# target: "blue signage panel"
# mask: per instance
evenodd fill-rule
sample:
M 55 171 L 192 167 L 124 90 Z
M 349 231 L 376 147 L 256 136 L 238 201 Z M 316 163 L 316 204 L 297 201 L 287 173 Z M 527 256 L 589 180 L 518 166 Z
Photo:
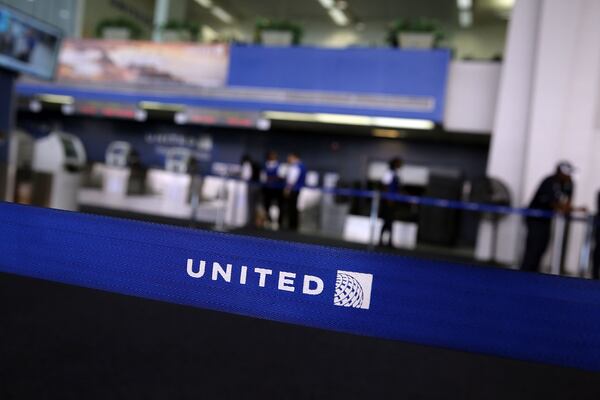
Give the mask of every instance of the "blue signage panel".
M 438 122 L 442 120 L 450 51 L 444 49 L 428 50 L 409 50 L 362 48 L 342 49 L 331 49 L 304 47 L 231 46 L 228 82 L 229 87 L 248 87 L 290 91 L 279 103 L 272 101 L 267 105 L 276 110 L 307 112 L 340 112 L 369 115 L 383 115 L 400 117 L 429 119 Z

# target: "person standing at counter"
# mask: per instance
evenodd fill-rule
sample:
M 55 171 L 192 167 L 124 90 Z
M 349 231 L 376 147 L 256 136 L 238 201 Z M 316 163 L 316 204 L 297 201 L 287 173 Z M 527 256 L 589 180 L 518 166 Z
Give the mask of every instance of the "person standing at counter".
M 280 164 L 277 153 L 271 150 L 267 154 L 262 173 L 261 180 L 263 184 L 262 192 L 263 198 L 263 205 L 265 212 L 265 218 L 268 225 L 272 226 L 273 222 L 269 211 L 270 211 L 271 206 L 276 205 L 279 210 L 278 222 L 280 227 L 281 225 L 283 216 L 282 205 L 283 180 L 280 175 Z
M 247 213 L 248 211 L 247 225 L 252 226 L 256 225 L 256 211 L 259 199 L 260 189 L 259 185 L 260 175 L 260 169 L 248 154 L 242 155 L 241 164 L 241 170 L 240 175 L 241 179 L 247 183 Z
M 569 162 L 563 161 L 557 165 L 555 173 L 545 178 L 538 187 L 528 208 L 534 209 L 564 213 L 568 213 L 572 211 L 571 202 L 574 186 L 571 175 L 572 175 L 574 168 Z M 542 258 L 548 246 L 551 234 L 552 218 L 526 216 L 527 233 L 525 253 L 522 261 L 521 270 L 533 272 L 537 272 Z
M 383 198 L 381 201 L 380 216 L 383 220 L 383 223 L 380 234 L 380 246 L 386 245 L 384 242 L 384 233 L 387 233 L 387 246 L 392 246 L 392 230 L 393 222 L 396 216 L 396 202 L 390 199 Z M 389 169 L 384 174 L 381 181 L 384 193 L 395 194 L 399 193 L 401 187 L 401 183 L 399 175 L 399 171 L 403 163 L 402 159 L 396 157 L 389 161 Z
M 304 186 L 306 177 L 306 168 L 304 164 L 297 153 L 291 152 L 288 156 L 287 160 L 288 164 L 286 173 L 285 186 L 283 194 L 285 206 L 284 208 L 285 214 L 285 218 L 288 223 L 288 228 L 291 230 L 298 230 L 298 224 L 299 215 L 298 206 L 298 201 L 300 190 Z

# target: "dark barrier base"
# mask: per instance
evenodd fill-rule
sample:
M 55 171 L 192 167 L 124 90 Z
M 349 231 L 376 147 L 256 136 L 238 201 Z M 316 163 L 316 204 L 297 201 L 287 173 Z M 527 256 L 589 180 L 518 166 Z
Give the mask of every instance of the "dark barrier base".
M 333 398 L 478 399 L 557 398 L 598 399 L 600 395 L 599 375 L 593 373 L 429 347 L 325 331 L 231 315 L 4 274 L 0 274 L 0 399 L 112 399 L 245 398 L 310 399 Z

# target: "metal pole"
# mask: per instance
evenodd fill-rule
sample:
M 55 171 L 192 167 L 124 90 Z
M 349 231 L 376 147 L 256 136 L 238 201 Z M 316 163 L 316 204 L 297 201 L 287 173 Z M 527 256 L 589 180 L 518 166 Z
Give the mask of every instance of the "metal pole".
M 170 0 L 156 0 L 154 10 L 153 24 L 154 24 L 153 28 L 152 37 L 153 41 L 158 42 L 162 41 L 162 26 L 167 22 L 169 18 L 169 14 Z
M 566 220 L 565 216 L 561 213 L 557 213 L 554 219 L 554 232 L 552 244 L 551 263 L 551 268 L 550 273 L 556 275 L 560 275 L 561 269 L 562 257 L 566 225 Z
M 375 242 L 377 227 L 379 208 L 381 196 L 379 191 L 374 191 L 372 199 L 370 215 L 370 232 L 368 250 L 374 250 Z
M 190 188 L 191 192 L 190 205 L 191 205 L 190 226 L 192 227 L 196 227 L 197 221 L 197 217 L 200 199 L 199 193 L 201 188 L 202 183 L 201 178 L 197 175 L 192 175 Z
M 580 251 L 578 266 L 578 272 L 580 277 L 584 278 L 590 276 L 591 247 L 594 231 L 594 227 L 595 217 L 592 215 L 587 216 L 585 223 L 586 227 L 584 241 Z
M 227 190 L 226 189 L 227 181 L 226 177 L 223 177 L 222 184 L 219 191 L 217 198 L 222 201 L 222 206 L 217 207 L 217 214 L 215 224 L 215 230 L 220 231 L 225 231 L 225 216 L 227 204 L 227 198 L 226 194 Z

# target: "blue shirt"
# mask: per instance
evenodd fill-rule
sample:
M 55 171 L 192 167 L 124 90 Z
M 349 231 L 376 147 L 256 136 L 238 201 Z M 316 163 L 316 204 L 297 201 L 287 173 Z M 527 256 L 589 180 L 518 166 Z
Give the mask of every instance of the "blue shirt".
M 286 183 L 287 187 L 291 188 L 292 190 L 297 191 L 301 189 L 305 185 L 306 173 L 306 167 L 301 161 L 294 164 L 292 164 L 288 167 Z

